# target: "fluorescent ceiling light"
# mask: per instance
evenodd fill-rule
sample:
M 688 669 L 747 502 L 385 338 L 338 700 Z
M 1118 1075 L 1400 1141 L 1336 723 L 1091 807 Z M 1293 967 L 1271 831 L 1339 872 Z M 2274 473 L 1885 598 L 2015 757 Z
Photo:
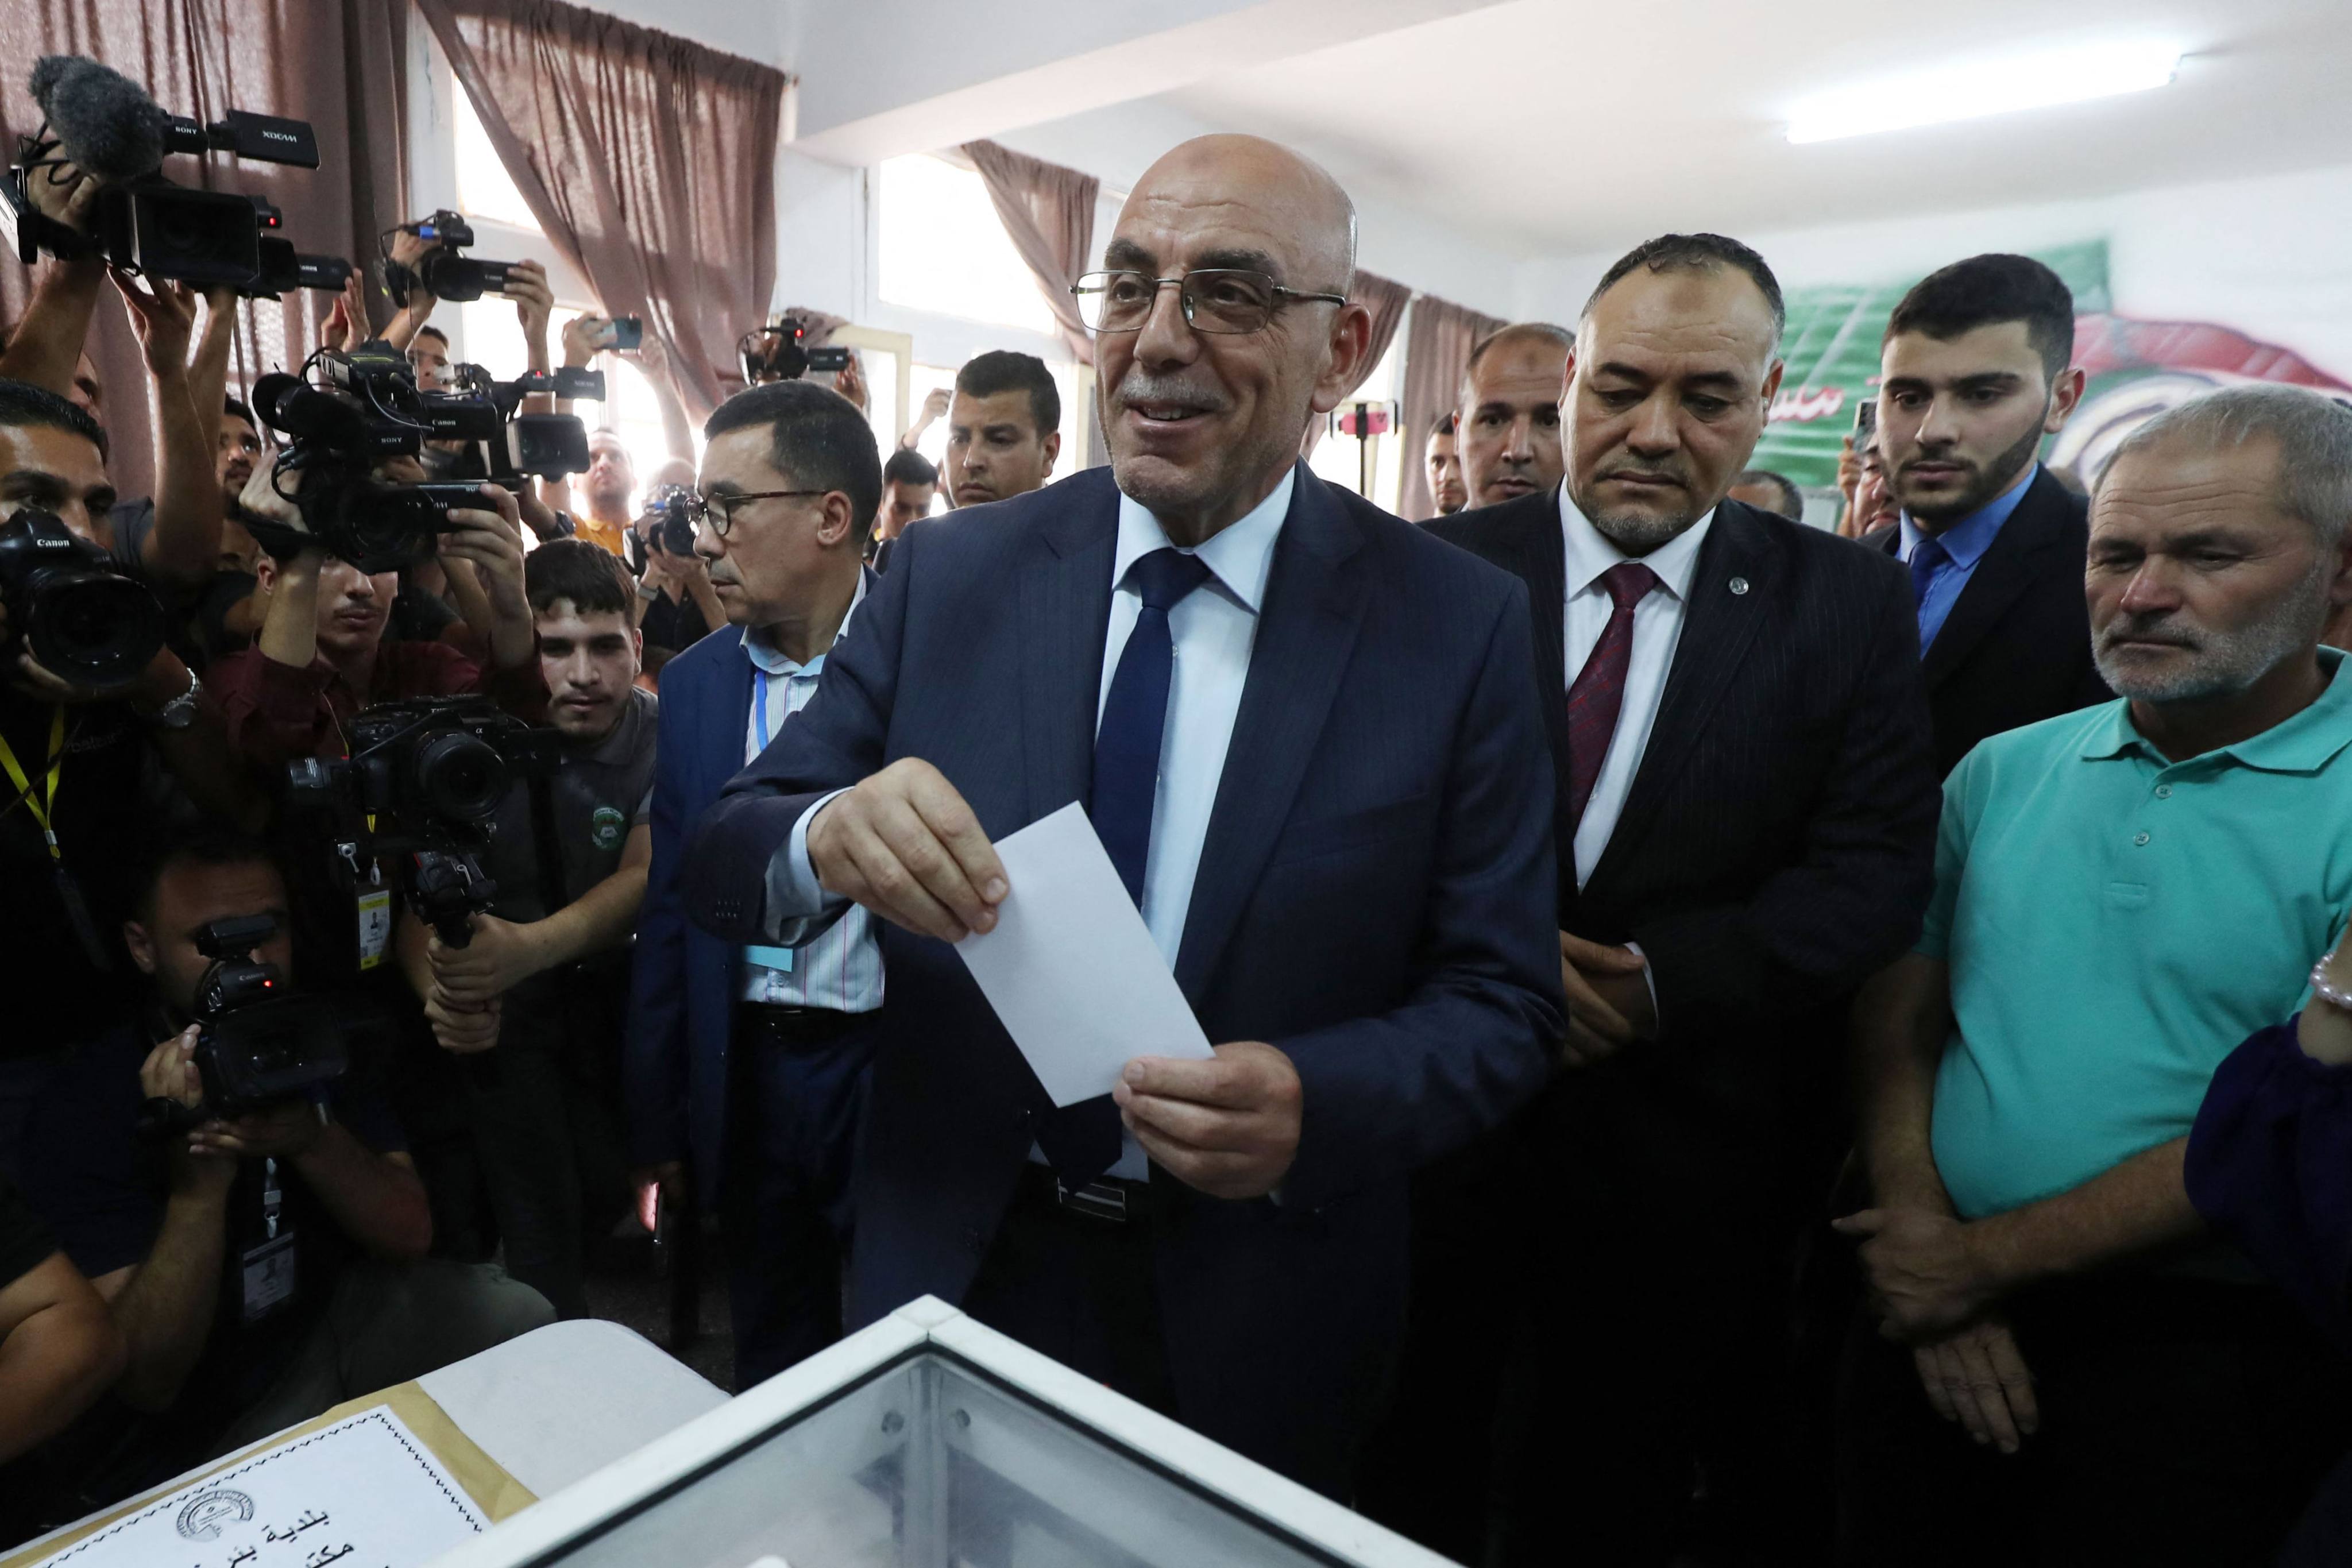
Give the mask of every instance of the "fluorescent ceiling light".
M 1798 144 L 1960 121 L 2153 89 L 2172 81 L 2183 50 L 2169 44 L 2110 43 L 2045 51 L 2028 56 L 1943 68 L 1818 95 L 1798 105 L 1787 130 L 1787 141 Z

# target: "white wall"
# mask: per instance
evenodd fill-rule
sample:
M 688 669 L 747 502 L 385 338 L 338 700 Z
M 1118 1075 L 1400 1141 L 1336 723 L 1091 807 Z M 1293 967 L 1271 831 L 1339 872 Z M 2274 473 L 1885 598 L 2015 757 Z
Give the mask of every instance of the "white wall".
M 1332 173 L 1356 199 L 1360 223 L 1360 263 L 1364 268 L 1464 305 L 1500 315 L 1509 313 L 1517 295 L 1517 263 L 1504 251 L 1439 226 L 1407 205 L 1389 198 L 1360 174 L 1337 160 L 1328 160 Z M 1152 100 L 1082 113 L 1000 133 L 993 139 L 1014 150 L 1093 174 L 1109 188 L 1124 192 L 1160 154 L 1189 138 L 1218 129 L 1181 110 Z
M 2212 322 L 2294 351 L 2340 379 L 2352 383 L 2352 165 L 2223 182 L 2155 188 L 2105 197 L 1859 224 L 1806 227 L 1740 236 L 1763 254 L 1785 286 L 1906 279 L 1962 257 L 1989 250 L 2026 249 L 2103 237 L 2108 241 L 2111 289 L 2116 312 L 2138 319 Z M 1617 251 L 1527 262 L 1517 269 L 1515 315 L 1570 321 Z M 1626 247 L 1647 237 L 1628 235 Z

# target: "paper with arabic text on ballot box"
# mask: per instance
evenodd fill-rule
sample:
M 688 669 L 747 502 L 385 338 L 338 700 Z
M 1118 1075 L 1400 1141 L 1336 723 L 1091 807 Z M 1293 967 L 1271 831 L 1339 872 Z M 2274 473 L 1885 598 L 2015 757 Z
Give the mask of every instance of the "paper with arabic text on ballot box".
M 1003 1025 L 1057 1107 L 1110 1092 L 1125 1062 L 1140 1056 L 1206 1059 L 1213 1056 L 1208 1041 L 1082 808 L 1074 802 L 995 844 L 1010 888 L 993 931 L 968 935 L 956 948 Z
M 272 1447 L 180 1489 L 40 1561 L 40 1568 L 416 1568 L 488 1528 L 488 1521 L 448 1472 L 389 1408 L 379 1405 Z

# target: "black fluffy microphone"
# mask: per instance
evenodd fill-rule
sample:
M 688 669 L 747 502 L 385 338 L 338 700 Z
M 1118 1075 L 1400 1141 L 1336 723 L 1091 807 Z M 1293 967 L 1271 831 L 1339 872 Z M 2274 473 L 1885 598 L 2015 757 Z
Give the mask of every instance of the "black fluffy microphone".
M 92 59 L 73 56 L 47 56 L 36 61 L 28 83 L 30 93 L 41 109 L 62 155 L 103 184 L 129 180 L 155 172 L 164 157 L 169 116 L 137 83 Z

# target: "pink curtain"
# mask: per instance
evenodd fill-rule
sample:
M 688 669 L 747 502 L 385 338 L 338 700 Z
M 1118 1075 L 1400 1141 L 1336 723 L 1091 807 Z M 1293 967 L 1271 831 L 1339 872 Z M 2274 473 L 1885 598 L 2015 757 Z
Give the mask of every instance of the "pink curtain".
M 0 14 L 0 142 L 9 149 L 42 118 L 26 90 L 26 74 L 36 58 L 53 53 L 89 55 L 142 84 L 166 110 L 210 121 L 233 108 L 307 121 L 316 132 L 321 164 L 316 171 L 234 161 L 224 154 L 167 158 L 163 172 L 182 184 L 258 194 L 283 210 L 283 233 L 302 251 L 367 259 L 376 255 L 375 235 L 402 216 L 406 0 L 5 0 Z M 112 450 L 110 475 L 125 496 L 152 493 L 154 474 L 152 393 L 135 338 L 111 290 L 101 297 L 88 347 L 103 385 Z M 315 347 L 328 300 L 299 294 L 240 304 L 229 385 L 234 394 L 269 371 L 297 367 Z M 0 259 L 0 315 L 13 321 L 29 300 L 33 275 L 9 259 Z
M 647 368 L 657 393 L 678 406 L 664 410 L 675 442 L 687 419 L 698 426 L 723 398 L 740 333 L 765 320 L 775 272 L 774 161 L 786 76 L 772 68 L 556 0 L 416 0 L 520 193 L 554 247 L 586 277 L 606 313 L 643 317 Z
M 1472 347 L 1481 338 L 1507 322 L 1424 294 L 1413 302 L 1406 342 L 1402 414 L 1406 447 L 1400 511 L 1407 519 L 1421 520 L 1435 513 L 1422 454 L 1431 431 L 1455 405 Z
M 1099 180 L 1077 171 L 1017 153 L 991 141 L 965 142 L 961 150 L 971 158 L 1013 245 L 1030 268 L 1056 321 L 1060 335 L 1080 363 L 1093 363 L 1093 341 L 1084 326 L 1070 289 L 1090 265 Z
M 1349 395 L 1374 372 L 1388 353 L 1412 298 L 1412 290 L 1403 284 L 1360 269 L 1355 272 L 1349 291 L 1352 300 L 1366 306 L 1371 317 L 1368 352 L 1356 382 L 1347 389 Z M 1324 419 L 1311 420 L 1302 441 L 1302 456 L 1311 456 L 1327 427 Z

